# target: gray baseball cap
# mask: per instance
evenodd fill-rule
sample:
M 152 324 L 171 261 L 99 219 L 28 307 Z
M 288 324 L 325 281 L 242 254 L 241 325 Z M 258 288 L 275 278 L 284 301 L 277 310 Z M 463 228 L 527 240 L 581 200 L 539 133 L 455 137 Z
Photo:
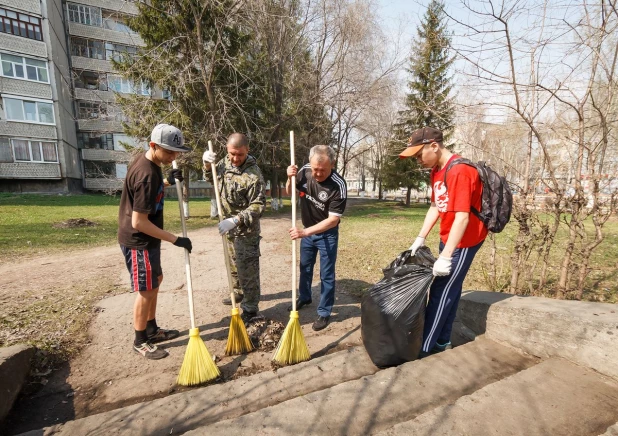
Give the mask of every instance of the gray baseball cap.
M 184 145 L 184 139 L 180 130 L 174 126 L 167 124 L 157 124 L 154 128 L 151 134 L 151 141 L 168 150 L 179 152 L 185 152 L 190 151 L 190 148 Z

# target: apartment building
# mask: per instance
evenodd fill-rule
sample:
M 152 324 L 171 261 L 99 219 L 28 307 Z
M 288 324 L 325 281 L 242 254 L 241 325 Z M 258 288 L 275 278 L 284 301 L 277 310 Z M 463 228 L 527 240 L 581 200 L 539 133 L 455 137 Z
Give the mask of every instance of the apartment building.
M 158 98 L 169 97 L 160 91 L 153 91 L 144 84 L 136 84 L 113 72 L 111 60 L 134 55 L 144 42 L 126 26 L 126 18 L 137 13 L 136 2 L 121 0 L 81 0 L 77 1 L 47 0 L 0 0 L 0 93 L 3 109 L 0 113 L 0 192 L 80 192 L 84 190 L 120 190 L 126 171 L 128 156 L 122 144 L 136 144 L 122 132 L 123 113 L 115 104 L 115 93 L 136 94 Z

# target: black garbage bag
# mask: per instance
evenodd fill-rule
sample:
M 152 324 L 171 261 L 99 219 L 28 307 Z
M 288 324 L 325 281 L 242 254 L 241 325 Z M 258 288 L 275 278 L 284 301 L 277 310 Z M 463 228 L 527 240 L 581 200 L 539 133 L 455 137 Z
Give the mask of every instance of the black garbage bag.
M 409 250 L 404 251 L 383 271 L 384 277 L 363 296 L 361 304 L 361 332 L 364 345 L 373 363 L 379 367 L 394 366 L 417 358 L 421 350 L 427 294 L 433 278 L 432 270 L 435 259 L 428 247 L 420 247 L 412 257 Z

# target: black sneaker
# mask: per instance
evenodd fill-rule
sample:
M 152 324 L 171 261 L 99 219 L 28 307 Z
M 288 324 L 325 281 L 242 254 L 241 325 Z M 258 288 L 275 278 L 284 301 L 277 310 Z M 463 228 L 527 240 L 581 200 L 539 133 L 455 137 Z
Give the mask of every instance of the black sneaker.
M 329 323 L 330 316 L 325 317 L 321 316 L 318 316 L 317 320 L 313 323 L 312 328 L 315 331 L 319 331 L 325 328 L 326 328 Z
M 179 335 L 179 331 L 175 330 L 170 330 L 159 328 L 155 334 L 148 336 L 148 341 L 153 344 L 177 338 Z
M 242 294 L 235 293 L 234 298 L 235 296 L 235 301 L 237 305 L 243 300 L 244 295 Z M 232 304 L 231 296 L 226 298 L 222 300 L 223 305 L 227 305 L 231 306 Z
M 264 319 L 264 316 L 256 312 L 243 311 L 241 315 L 241 317 L 242 321 L 246 324 L 250 323 L 250 322 Z
M 312 300 L 305 301 L 301 301 L 300 298 L 296 300 L 296 309 L 297 311 L 306 306 L 310 305 L 312 302 Z M 288 307 L 288 311 L 292 311 L 293 310 L 293 306 L 291 305 Z
M 139 345 L 133 345 L 134 351 L 140 354 L 146 358 L 146 359 L 155 360 L 161 359 L 166 357 L 170 354 L 167 351 L 152 344 L 148 342 L 146 342 Z

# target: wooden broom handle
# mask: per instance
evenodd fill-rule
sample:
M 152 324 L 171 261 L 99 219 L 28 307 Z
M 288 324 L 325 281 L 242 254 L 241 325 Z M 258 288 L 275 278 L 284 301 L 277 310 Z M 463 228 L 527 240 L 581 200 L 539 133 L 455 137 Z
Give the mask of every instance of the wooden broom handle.
M 185 265 L 189 303 L 191 326 L 193 329 L 196 327 L 194 309 L 192 282 L 190 262 L 190 255 L 188 250 L 184 248 L 185 256 Z M 183 207 L 183 199 L 182 190 L 183 182 L 177 179 L 176 180 L 176 187 L 181 221 L 183 237 L 187 237 L 187 233 Z M 172 163 L 172 167 L 175 169 L 179 168 L 175 160 Z
M 229 253 L 226 236 L 222 234 L 222 239 L 225 263 L 227 273 L 229 290 L 231 295 L 232 308 L 236 310 L 236 303 L 235 299 L 233 282 L 231 273 Z M 224 218 L 222 212 L 222 208 L 215 163 L 211 163 L 211 167 L 213 182 L 213 188 L 215 193 L 219 222 L 223 221 Z M 212 142 L 208 141 L 209 152 L 213 152 Z
M 292 311 L 297 311 L 296 305 L 297 281 L 296 273 L 297 275 L 297 260 L 296 241 L 295 238 L 292 242 Z M 291 180 L 292 196 L 292 227 L 296 227 L 296 210 L 297 204 L 296 181 L 296 176 L 292 176 Z M 294 132 L 290 130 L 290 155 L 291 165 L 295 165 L 294 140 Z

